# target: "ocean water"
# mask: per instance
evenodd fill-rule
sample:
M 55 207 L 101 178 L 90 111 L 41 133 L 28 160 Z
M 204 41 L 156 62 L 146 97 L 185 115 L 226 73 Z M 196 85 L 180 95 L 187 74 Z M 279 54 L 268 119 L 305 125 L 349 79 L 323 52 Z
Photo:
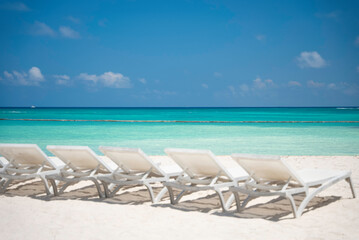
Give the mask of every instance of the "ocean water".
M 210 149 L 216 154 L 223 155 L 235 153 L 246 153 L 292 155 L 359 155 L 359 108 L 34 108 L 0 108 L 0 119 L 6 119 L 0 121 L 0 143 L 36 143 L 44 150 L 47 145 L 84 145 L 89 146 L 98 153 L 98 146 L 140 147 L 149 155 L 164 155 L 163 149 L 169 147 L 204 149 Z M 75 120 L 108 120 L 183 121 L 181 122 L 117 122 L 95 121 L 25 121 L 20 119 Z

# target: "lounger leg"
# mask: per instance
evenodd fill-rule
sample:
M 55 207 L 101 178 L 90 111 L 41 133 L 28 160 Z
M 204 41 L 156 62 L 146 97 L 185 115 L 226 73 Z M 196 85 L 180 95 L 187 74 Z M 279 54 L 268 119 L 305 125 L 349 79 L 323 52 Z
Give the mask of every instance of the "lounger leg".
M 165 193 L 167 193 L 168 189 L 165 187 L 163 188 L 162 189 L 158 194 L 155 199 L 155 203 L 159 202 L 159 200 L 160 202 Z
M 119 185 L 116 187 L 112 187 L 114 188 L 111 193 L 110 189 L 109 191 L 109 196 L 107 197 L 112 197 L 119 191 L 122 186 L 123 185 Z
M 232 193 L 228 200 L 227 199 L 226 206 L 225 204 L 227 211 L 231 206 L 232 204 L 235 199 L 235 197 L 233 193 Z
M 354 198 L 356 198 L 356 194 L 352 180 L 352 178 L 350 177 L 346 178 L 345 180 L 349 183 L 353 197 Z
M 4 193 L 6 190 L 6 188 L 14 181 L 11 179 L 7 179 L 9 180 L 5 181 L 0 191 L 0 193 Z
M 0 182 L 0 187 L 7 181 L 5 179 L 1 179 Z
M 240 207 L 242 210 L 249 202 L 250 201 L 256 198 L 256 197 L 251 196 L 250 195 L 242 202 L 242 206 L 241 204 Z
M 221 190 L 215 189 L 216 193 L 218 194 L 221 205 L 223 212 L 227 212 L 226 205 L 224 198 L 224 197 Z
M 306 196 L 306 197 L 300 205 L 297 211 L 297 217 L 300 217 L 302 214 L 305 208 L 312 198 L 313 198 L 320 192 L 324 190 L 338 182 L 346 178 L 343 177 L 345 176 L 339 176 L 335 178 L 330 180 L 322 185 L 318 188 L 313 191 L 313 192 Z
M 114 196 L 116 193 L 122 186 L 122 185 L 115 186 L 117 185 L 110 183 L 112 184 L 109 184 L 105 181 L 101 181 L 104 188 L 104 194 L 106 198 L 110 198 Z
M 294 217 L 295 218 L 299 218 L 301 216 L 301 212 L 299 213 L 298 214 L 296 206 L 293 196 L 288 194 L 286 197 L 288 198 L 286 199 L 289 199 L 291 206 Z
M 53 190 L 53 192 L 54 196 L 58 196 L 59 195 L 56 182 L 54 179 L 48 179 L 50 182 L 52 186 Z
M 175 200 L 175 203 L 173 204 L 177 204 L 180 200 L 185 194 L 187 191 L 184 190 L 180 192 L 177 196 Z
M 233 192 L 234 198 L 235 196 L 236 206 L 237 212 L 240 212 L 241 208 L 240 200 L 239 193 L 237 192 Z
M 50 187 L 49 187 L 47 179 L 46 180 L 45 176 L 41 175 L 39 176 L 42 181 L 43 181 L 45 188 L 46 193 L 47 195 L 51 195 L 52 194 L 50 190 Z
M 108 187 L 108 185 L 105 181 L 101 181 L 104 188 L 105 197 L 107 198 L 110 197 L 110 193 Z
M 152 203 L 156 203 L 156 201 L 153 190 L 150 184 L 148 183 L 144 183 L 145 187 L 147 188 L 150 195 L 150 196 Z
M 67 189 L 66 188 L 73 184 L 75 183 L 73 182 L 66 182 L 61 188 L 59 192 L 59 194 L 65 193 L 63 192 Z
M 166 186 L 167 189 L 169 193 L 170 199 L 170 203 L 174 205 L 175 203 L 174 195 L 172 187 L 168 186 Z
M 92 180 L 94 183 L 96 187 L 98 192 L 99 198 L 104 198 L 105 197 L 104 194 L 103 194 L 99 183 L 96 179 L 92 178 L 89 180 Z

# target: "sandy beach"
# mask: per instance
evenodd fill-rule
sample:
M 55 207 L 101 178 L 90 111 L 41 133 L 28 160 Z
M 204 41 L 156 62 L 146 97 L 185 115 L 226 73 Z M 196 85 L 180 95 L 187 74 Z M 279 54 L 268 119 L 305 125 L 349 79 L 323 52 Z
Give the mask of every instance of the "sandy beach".
M 42 182 L 38 181 L 29 181 L 16 184 L 10 187 L 8 191 L 0 196 L 0 209 L 1 215 L 0 222 L 2 239 L 73 239 L 104 239 L 108 238 L 137 239 L 145 238 L 150 239 L 227 239 L 231 238 L 250 239 L 359 239 L 359 199 L 352 199 L 349 185 L 343 181 L 322 192 L 312 200 L 301 218 L 294 220 L 288 200 L 283 199 L 269 198 L 262 198 L 252 201 L 244 211 L 236 214 L 234 204 L 229 213 L 222 213 L 218 199 L 214 192 L 203 192 L 195 193 L 185 196 L 177 206 L 170 205 L 168 195 L 158 204 L 151 204 L 147 191 L 142 187 L 136 187 L 122 190 L 112 199 L 98 199 L 95 187 L 89 182 L 83 182 L 70 187 L 67 192 L 58 197 L 49 197 L 44 194 Z M 320 168 L 344 170 L 351 170 L 356 191 L 359 192 L 359 156 L 286 156 L 285 158 L 295 169 L 308 168 Z M 219 156 L 223 163 L 228 167 L 237 164 L 228 156 Z M 173 164 L 166 156 L 152 156 L 153 160 L 167 164 Z M 298 196 L 295 200 L 300 200 L 302 196 Z

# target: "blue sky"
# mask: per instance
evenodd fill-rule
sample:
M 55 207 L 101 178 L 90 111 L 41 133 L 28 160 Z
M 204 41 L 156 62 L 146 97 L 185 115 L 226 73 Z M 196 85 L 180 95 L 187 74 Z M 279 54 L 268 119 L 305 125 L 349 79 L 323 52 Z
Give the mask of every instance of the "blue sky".
M 190 1 L 40 1 L 27 1 L 0 1 L 0 106 L 109 107 L 198 107 L 222 106 L 226 107 L 291 106 L 359 106 L 359 1 Z

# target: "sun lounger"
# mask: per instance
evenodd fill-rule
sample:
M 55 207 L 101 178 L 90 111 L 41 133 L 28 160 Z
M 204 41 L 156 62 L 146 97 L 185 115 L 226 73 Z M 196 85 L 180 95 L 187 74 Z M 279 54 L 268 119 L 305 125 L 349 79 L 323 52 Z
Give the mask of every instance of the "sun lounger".
M 174 181 L 170 181 L 165 183 L 169 191 L 172 204 L 177 204 L 182 197 L 186 192 L 190 192 L 206 190 L 213 190 L 218 194 L 223 211 L 226 211 L 234 200 L 233 195 L 225 202 L 222 192 L 232 186 L 238 186 L 238 182 L 246 180 L 248 178 L 248 174 L 240 167 L 232 169 L 226 169 L 211 151 L 207 150 L 172 149 L 165 149 L 166 154 L 172 158 L 183 170 L 182 174 Z M 174 197 L 173 188 L 180 189 L 183 191 L 178 196 Z
M 7 165 L 8 164 L 8 160 L 7 162 L 6 158 L 2 157 L 0 157 L 0 169 Z
M 8 186 L 15 180 L 27 180 L 32 179 L 39 178 L 43 181 L 47 195 L 51 194 L 51 192 L 48 183 L 46 179 L 46 175 L 57 173 L 65 165 L 61 161 L 49 157 L 35 144 L 0 144 L 0 153 L 3 157 L 1 161 L 2 168 L 0 168 L 0 179 L 1 177 L 0 186 L 0 191 L 1 193 L 5 192 Z
M 84 146 L 47 146 L 48 150 L 60 159 L 66 164 L 58 173 L 46 176 L 46 177 L 51 183 L 53 187 L 54 191 L 54 195 L 58 195 L 61 193 L 63 193 L 66 188 L 71 185 L 79 182 L 89 180 L 93 181 L 97 189 L 100 198 L 104 197 L 99 183 L 96 178 L 102 173 L 109 173 L 115 170 L 110 164 L 106 162 L 89 148 L 90 147 Z M 58 190 L 55 181 L 61 181 L 65 182 L 65 183 L 58 192 Z
M 139 185 L 143 185 L 148 189 L 152 203 L 157 203 L 167 191 L 167 187 L 163 187 L 161 191 L 155 197 L 152 184 L 157 183 L 162 183 L 169 180 L 170 178 L 178 176 L 181 172 L 181 170 L 177 165 L 169 166 L 161 166 L 153 162 L 141 149 L 134 148 L 106 147 L 103 146 L 99 147 L 101 152 L 115 163 L 116 163 L 119 169 L 111 174 L 104 175 L 98 178 L 103 183 L 105 191 L 107 197 L 112 197 L 122 186 Z M 109 187 L 109 184 L 114 187 Z
M 320 192 L 340 181 L 345 179 L 350 185 L 354 199 L 356 195 L 351 178 L 351 171 L 342 171 L 318 169 L 305 169 L 296 171 L 289 166 L 285 161 L 278 156 L 249 155 L 247 154 L 233 154 L 232 157 L 235 160 L 249 173 L 250 177 L 246 182 L 245 187 L 231 187 L 230 189 L 235 195 L 236 202 L 238 211 L 244 208 L 249 201 L 260 196 L 280 196 L 289 199 L 295 219 L 296 218 L 300 217 L 308 203 Z M 297 209 L 293 196 L 293 195 L 301 193 L 305 193 L 306 196 Z M 241 205 L 238 192 L 240 192 L 248 195 Z M 311 187 L 314 190 L 310 191 Z

